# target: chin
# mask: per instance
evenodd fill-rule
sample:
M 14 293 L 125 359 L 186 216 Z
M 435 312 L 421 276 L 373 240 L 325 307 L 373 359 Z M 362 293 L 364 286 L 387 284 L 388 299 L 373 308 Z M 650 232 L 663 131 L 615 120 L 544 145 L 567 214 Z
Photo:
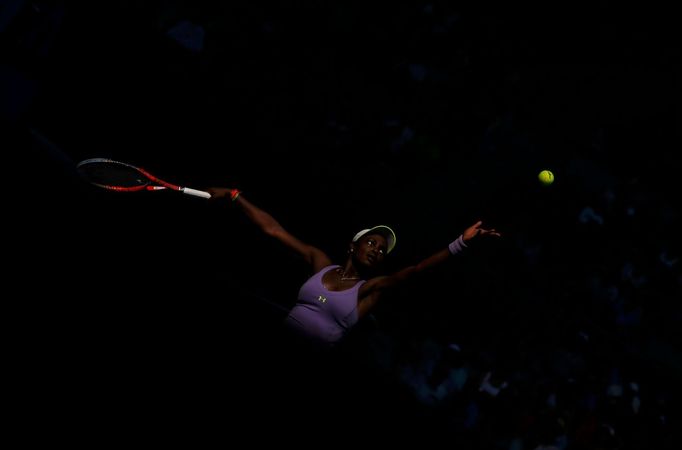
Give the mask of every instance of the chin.
M 363 267 L 363 271 L 369 273 L 367 274 L 373 275 L 380 271 L 381 265 L 382 264 L 374 262 L 376 263 L 369 263 L 364 265 Z

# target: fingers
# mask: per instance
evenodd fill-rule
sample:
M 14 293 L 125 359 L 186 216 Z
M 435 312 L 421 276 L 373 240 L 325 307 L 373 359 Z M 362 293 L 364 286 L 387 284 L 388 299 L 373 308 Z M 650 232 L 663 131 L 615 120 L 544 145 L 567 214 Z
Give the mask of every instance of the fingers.
M 491 236 L 500 237 L 501 233 L 496 230 L 496 228 L 486 229 L 488 228 L 479 228 L 482 223 L 480 220 L 478 223 L 471 227 L 471 229 L 476 231 L 474 231 L 474 236 Z
M 229 190 L 224 188 L 212 187 L 205 190 L 212 196 L 210 198 L 216 200 L 214 199 L 219 199 L 224 198 L 229 195 Z
M 470 239 L 476 237 L 484 236 L 488 236 L 501 237 L 501 233 L 496 230 L 496 228 L 487 229 L 482 227 L 483 221 L 479 220 L 467 229 L 464 234 Z

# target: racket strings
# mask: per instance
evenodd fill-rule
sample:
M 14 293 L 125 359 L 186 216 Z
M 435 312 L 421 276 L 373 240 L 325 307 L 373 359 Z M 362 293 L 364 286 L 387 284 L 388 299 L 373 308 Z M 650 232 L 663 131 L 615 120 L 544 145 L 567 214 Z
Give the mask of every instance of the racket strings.
M 92 163 L 82 164 L 79 168 L 80 173 L 85 179 L 94 184 L 106 187 L 118 188 L 141 188 L 149 184 L 149 180 L 136 169 L 125 165 L 113 162 L 90 162 Z

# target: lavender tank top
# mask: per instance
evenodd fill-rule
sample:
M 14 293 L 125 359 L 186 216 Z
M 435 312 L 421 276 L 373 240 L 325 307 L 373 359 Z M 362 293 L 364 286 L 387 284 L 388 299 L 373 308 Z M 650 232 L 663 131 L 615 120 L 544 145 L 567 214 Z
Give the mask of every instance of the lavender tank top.
M 339 265 L 330 265 L 322 269 L 307 280 L 300 289 L 297 303 L 291 310 L 285 320 L 285 325 L 294 332 L 298 334 L 324 344 L 333 344 L 339 341 L 358 320 L 357 302 L 359 289 L 365 281 L 361 280 L 351 288 L 343 291 L 330 291 L 325 288 L 322 282 L 323 276 L 329 271 L 339 267 Z

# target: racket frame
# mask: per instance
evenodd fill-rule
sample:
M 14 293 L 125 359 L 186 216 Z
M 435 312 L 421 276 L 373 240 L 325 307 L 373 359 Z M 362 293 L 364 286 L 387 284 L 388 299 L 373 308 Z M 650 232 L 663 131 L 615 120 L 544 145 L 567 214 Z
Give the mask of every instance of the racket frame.
M 92 158 L 81 161 L 77 165 L 77 169 L 88 164 L 99 163 L 103 163 L 120 165 L 134 170 L 142 175 L 153 184 L 146 183 L 138 186 L 127 187 L 110 185 L 95 182 L 88 180 L 92 184 L 110 190 L 120 192 L 136 192 L 144 190 L 153 191 L 167 189 L 184 193 L 184 194 L 208 199 L 211 197 L 210 193 L 194 189 L 173 184 L 159 178 L 144 169 L 127 163 L 105 158 Z

